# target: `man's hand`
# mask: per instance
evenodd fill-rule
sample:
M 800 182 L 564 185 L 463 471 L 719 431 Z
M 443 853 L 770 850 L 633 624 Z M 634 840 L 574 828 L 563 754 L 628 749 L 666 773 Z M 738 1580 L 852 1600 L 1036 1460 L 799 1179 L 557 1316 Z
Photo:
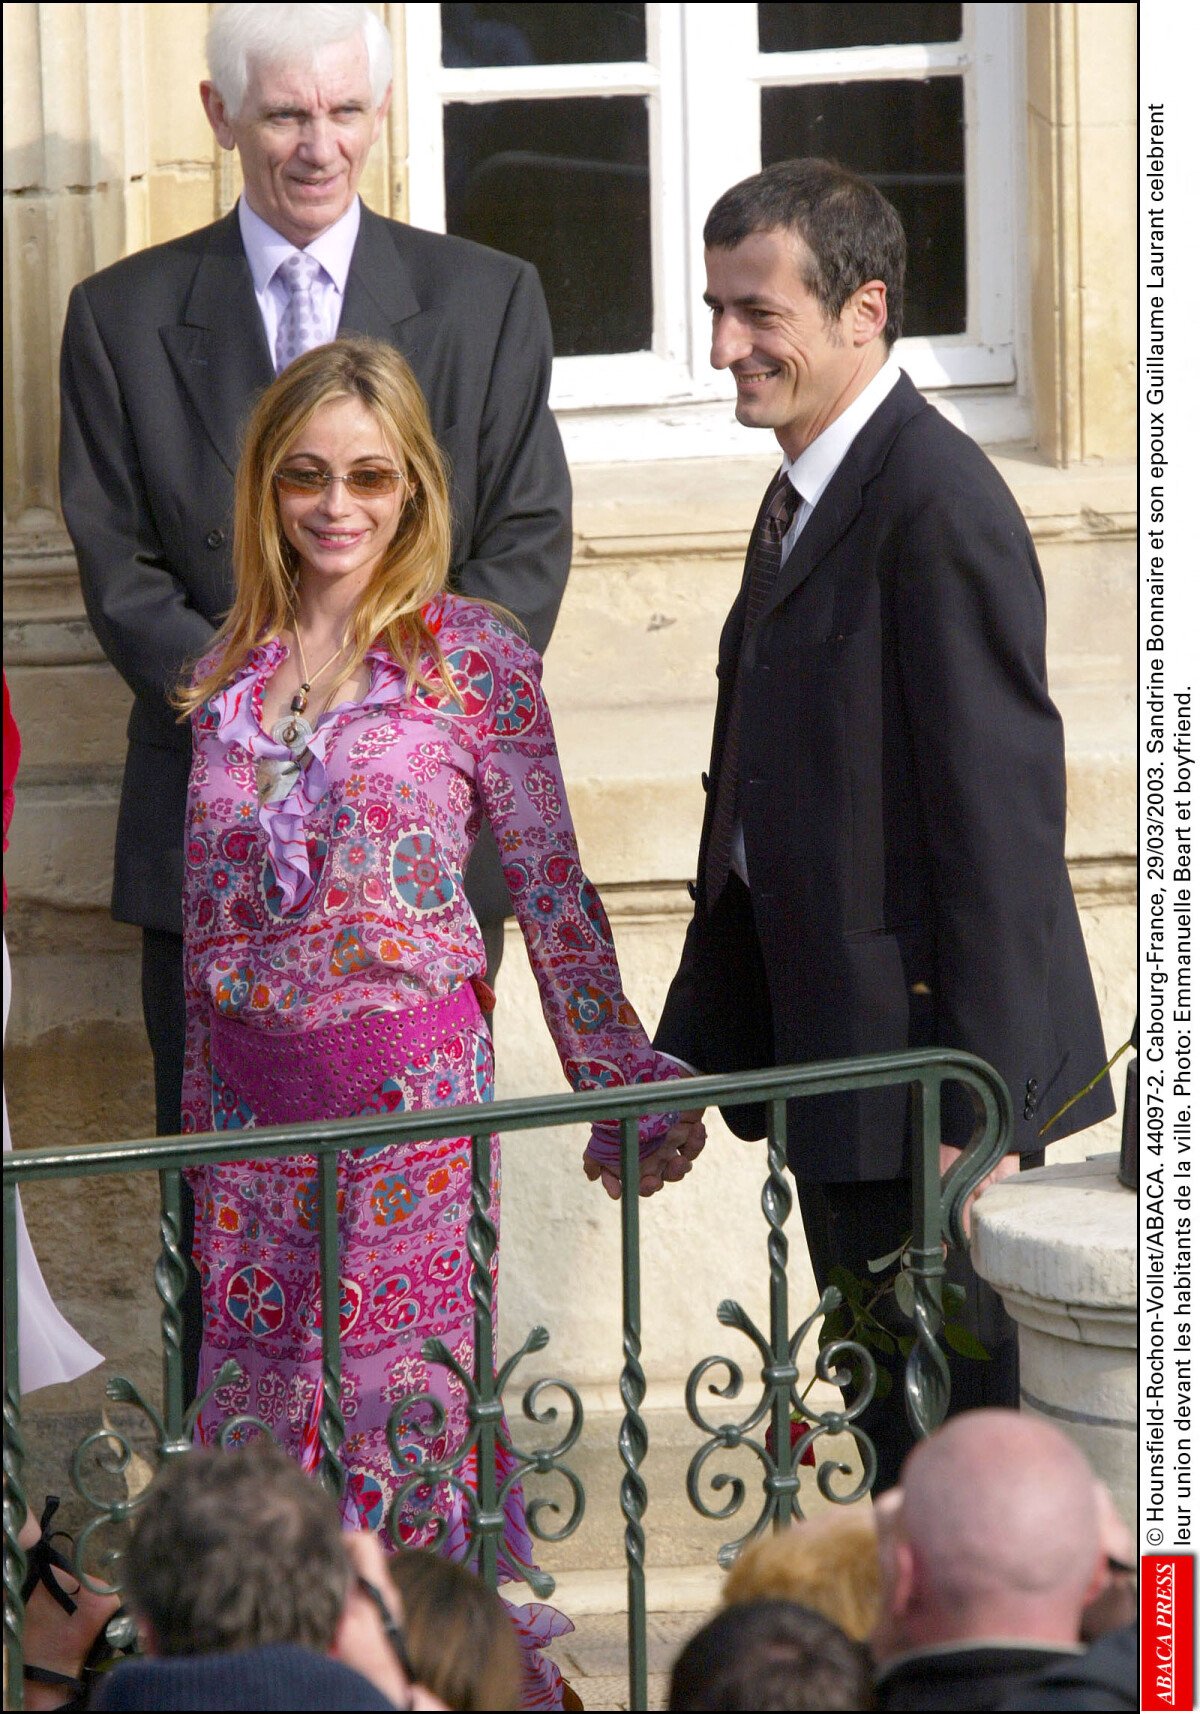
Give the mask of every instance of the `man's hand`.
M 1020 1167 L 1020 1156 L 1016 1154 L 1005 1154 L 997 1165 L 972 1191 L 964 1204 L 962 1217 L 964 1235 L 970 1239 L 970 1215 L 976 1200 L 989 1187 L 1018 1172 Z M 962 1153 L 960 1148 L 942 1143 L 939 1148 L 939 1167 L 942 1178 L 958 1163 Z
M 681 1113 L 679 1120 L 653 1152 L 641 1160 L 639 1168 L 639 1195 L 649 1196 L 662 1189 L 665 1183 L 679 1181 L 691 1170 L 692 1164 L 705 1145 L 706 1134 L 702 1110 Z M 619 1200 L 621 1195 L 621 1177 L 619 1169 L 602 1165 L 584 1154 L 584 1175 L 592 1182 L 599 1180 L 612 1199 Z

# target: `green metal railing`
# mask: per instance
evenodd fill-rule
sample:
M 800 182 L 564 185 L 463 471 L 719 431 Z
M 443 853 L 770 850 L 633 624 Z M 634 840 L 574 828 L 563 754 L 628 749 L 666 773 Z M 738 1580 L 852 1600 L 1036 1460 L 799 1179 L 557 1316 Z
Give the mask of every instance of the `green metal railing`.
M 570 1423 L 553 1446 L 524 1451 L 515 1444 L 502 1416 L 501 1397 L 520 1360 L 548 1345 L 547 1329 L 536 1326 L 508 1359 L 497 1366 L 491 1263 L 498 1237 L 489 1213 L 491 1134 L 610 1119 L 620 1122 L 623 1189 L 620 1206 L 622 1269 L 620 1495 L 628 1592 L 630 1708 L 646 1708 L 645 1481 L 640 1471 L 648 1449 L 642 1360 L 637 1119 L 681 1104 L 679 1084 L 659 1084 L 239 1132 L 26 1152 L 4 1156 L 4 1613 L 9 1707 L 22 1707 L 23 1552 L 16 1538 L 26 1516 L 17 1340 L 16 1198 L 18 1184 L 155 1169 L 160 1175 L 160 1250 L 154 1282 L 162 1306 L 163 1402 L 161 1413 L 120 1375 L 107 1382 L 108 1398 L 144 1413 L 162 1459 L 188 1451 L 197 1414 L 213 1391 L 241 1374 L 230 1358 L 191 1409 L 184 1408 L 181 1305 L 186 1275 L 179 1237 L 182 1168 L 305 1154 L 317 1156 L 322 1323 L 321 1478 L 335 1495 L 344 1487 L 336 1168 L 341 1151 L 470 1136 L 473 1199 L 467 1232 L 474 1331 L 474 1366 L 469 1374 L 439 1340 L 424 1343 L 426 1362 L 454 1373 L 466 1394 L 467 1431 L 461 1443 L 437 1462 L 420 1463 L 396 1490 L 387 1523 L 395 1541 L 404 1505 L 432 1485 L 449 1481 L 464 1496 L 471 1532 L 470 1559 L 493 1588 L 503 1567 L 545 1598 L 555 1587 L 551 1576 L 515 1561 L 503 1539 L 504 1498 L 521 1475 L 556 1473 L 567 1480 L 571 1511 L 556 1529 L 542 1521 L 561 1509 L 543 1497 L 526 1506 L 531 1536 L 561 1542 L 578 1526 L 584 1512 L 584 1487 L 565 1461 L 582 1432 L 582 1402 L 568 1382 L 544 1377 L 526 1388 L 521 1406 L 527 1421 L 555 1424 L 557 1409 L 540 1403 L 549 1389 L 570 1400 Z M 991 1067 L 967 1054 L 925 1050 L 687 1081 L 687 1108 L 761 1100 L 768 1106 L 767 1171 L 761 1202 L 768 1229 L 769 1327 L 763 1333 L 737 1302 L 723 1301 L 717 1319 L 748 1336 L 761 1362 L 761 1396 L 737 1421 L 711 1422 L 700 1402 L 701 1384 L 715 1398 L 735 1399 L 743 1388 L 743 1370 L 730 1357 L 712 1356 L 697 1364 L 687 1382 L 686 1403 L 693 1422 L 708 1437 L 692 1459 L 687 1480 L 692 1505 L 707 1518 L 730 1518 L 746 1501 L 745 1482 L 723 1474 L 709 1480 L 731 1496 L 718 1510 L 704 1503 L 699 1482 L 715 1452 L 749 1447 L 763 1466 L 763 1504 L 755 1521 L 719 1555 L 724 1564 L 761 1531 L 799 1517 L 799 1461 L 822 1436 L 850 1433 L 862 1455 L 863 1473 L 850 1489 L 838 1492 L 835 1482 L 853 1476 L 852 1466 L 833 1458 L 818 1466 L 817 1483 L 825 1498 L 849 1504 L 871 1487 L 875 1450 L 857 1422 L 874 1392 L 875 1362 L 863 1346 L 844 1339 L 822 1348 L 817 1374 L 852 1394 L 838 1409 L 816 1410 L 797 1389 L 799 1347 L 816 1320 L 837 1308 L 841 1297 L 832 1289 L 794 1333 L 788 1326 L 786 1116 L 788 1099 L 891 1086 L 911 1088 L 913 1233 L 903 1264 L 911 1279 L 913 1343 L 906 1361 L 904 1403 L 914 1433 L 925 1435 L 944 1418 L 949 1402 L 949 1370 L 940 1342 L 945 1245 L 962 1246 L 961 1216 L 967 1197 L 1008 1148 L 1012 1117 L 1007 1089 Z M 71 1471 L 76 1489 L 95 1510 L 77 1540 L 76 1570 L 94 1588 L 119 1587 L 119 1554 L 102 1554 L 104 1580 L 85 1568 L 93 1533 L 132 1517 L 139 1499 L 106 1500 L 90 1486 L 86 1456 L 104 1448 L 110 1475 L 127 1469 L 134 1451 L 122 1429 L 105 1424 L 77 1447 Z M 980 1117 L 973 1140 L 943 1184 L 939 1176 L 941 1087 L 960 1082 L 976 1095 Z M 401 1429 L 411 1435 L 414 1415 L 426 1414 L 430 1438 L 445 1425 L 444 1409 L 435 1396 L 414 1393 L 396 1403 L 389 1422 L 390 1449 L 399 1461 Z M 242 1416 L 224 1422 L 219 1439 L 228 1441 L 258 1419 Z M 500 1486 L 496 1469 L 498 1442 L 516 1466 Z M 794 1447 L 789 1430 L 793 1411 L 809 1425 Z M 476 1487 L 457 1473 L 474 1452 Z M 710 1378 L 718 1366 L 728 1378 L 720 1387 Z

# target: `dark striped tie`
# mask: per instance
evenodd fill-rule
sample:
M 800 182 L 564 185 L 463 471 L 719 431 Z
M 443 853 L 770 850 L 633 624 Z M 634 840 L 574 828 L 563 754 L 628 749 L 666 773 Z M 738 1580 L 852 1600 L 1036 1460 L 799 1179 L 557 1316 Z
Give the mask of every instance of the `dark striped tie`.
M 742 667 L 747 642 L 763 613 L 780 570 L 783 543 L 802 499 L 784 470 L 777 475 L 764 497 L 748 553 L 744 574 L 746 596 L 741 639 L 726 735 L 718 767 L 717 792 L 705 865 L 706 898 L 709 911 L 715 906 L 729 874 L 733 839 L 739 812 L 739 750 L 741 715 L 745 689 Z

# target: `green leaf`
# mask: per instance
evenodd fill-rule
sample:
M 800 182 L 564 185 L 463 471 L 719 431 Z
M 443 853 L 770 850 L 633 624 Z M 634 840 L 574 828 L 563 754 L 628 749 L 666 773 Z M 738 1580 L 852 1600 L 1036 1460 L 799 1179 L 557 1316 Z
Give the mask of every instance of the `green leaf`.
M 825 1317 L 819 1335 L 819 1346 L 823 1347 L 839 1339 L 846 1337 L 851 1325 L 849 1314 L 845 1307 L 841 1306 L 835 1311 Z
M 885 1368 L 878 1368 L 876 1376 L 876 1385 L 874 1395 L 874 1399 L 881 1402 L 889 1396 L 893 1385 L 893 1379 L 891 1373 Z
M 900 1260 L 908 1244 L 907 1239 L 895 1249 L 885 1256 L 869 1260 L 867 1265 L 871 1274 L 880 1274 Z
M 915 1336 L 911 1335 L 897 1336 L 896 1342 L 902 1357 L 907 1358 L 911 1352 L 916 1342 Z
M 846 1304 L 856 1309 L 862 1304 L 865 1288 L 864 1283 L 843 1266 L 837 1265 L 830 1270 L 827 1283 L 835 1287 L 841 1292 Z
M 896 1279 L 894 1288 L 897 1305 L 904 1314 L 911 1319 L 915 1313 L 916 1295 L 915 1284 L 912 1273 L 902 1270 Z
M 991 1361 L 991 1355 L 972 1332 L 960 1323 L 948 1322 L 943 1329 L 943 1334 L 946 1344 L 960 1356 L 979 1361 Z
M 894 1355 L 896 1347 L 896 1341 L 887 1331 L 875 1324 L 871 1326 L 864 1327 L 860 1335 L 861 1342 L 887 1356 Z
M 965 1288 L 955 1282 L 945 1281 L 942 1287 L 942 1306 L 943 1314 L 949 1318 L 962 1308 L 966 1301 L 967 1294 Z

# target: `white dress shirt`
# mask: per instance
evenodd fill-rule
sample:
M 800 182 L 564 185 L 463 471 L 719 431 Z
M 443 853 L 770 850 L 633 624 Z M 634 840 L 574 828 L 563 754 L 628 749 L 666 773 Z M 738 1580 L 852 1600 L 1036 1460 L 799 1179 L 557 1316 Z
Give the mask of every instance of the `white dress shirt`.
M 885 364 L 847 408 L 790 463 L 785 459 L 780 467 L 800 496 L 801 502 L 782 544 L 781 565 L 786 562 L 821 497 L 843 461 L 852 443 L 899 379 L 901 371 L 894 354 L 889 356 Z M 731 870 L 748 886 L 748 877 L 743 826 L 740 818 L 733 832 L 730 859 Z
M 249 206 L 244 195 L 237 202 L 240 231 L 271 356 L 274 363 L 279 323 L 290 294 L 278 273 L 280 264 L 298 249 L 260 218 Z M 313 287 L 313 298 L 324 343 L 337 337 L 350 265 L 360 225 L 360 202 L 356 196 L 344 215 L 304 250 L 322 265 Z

